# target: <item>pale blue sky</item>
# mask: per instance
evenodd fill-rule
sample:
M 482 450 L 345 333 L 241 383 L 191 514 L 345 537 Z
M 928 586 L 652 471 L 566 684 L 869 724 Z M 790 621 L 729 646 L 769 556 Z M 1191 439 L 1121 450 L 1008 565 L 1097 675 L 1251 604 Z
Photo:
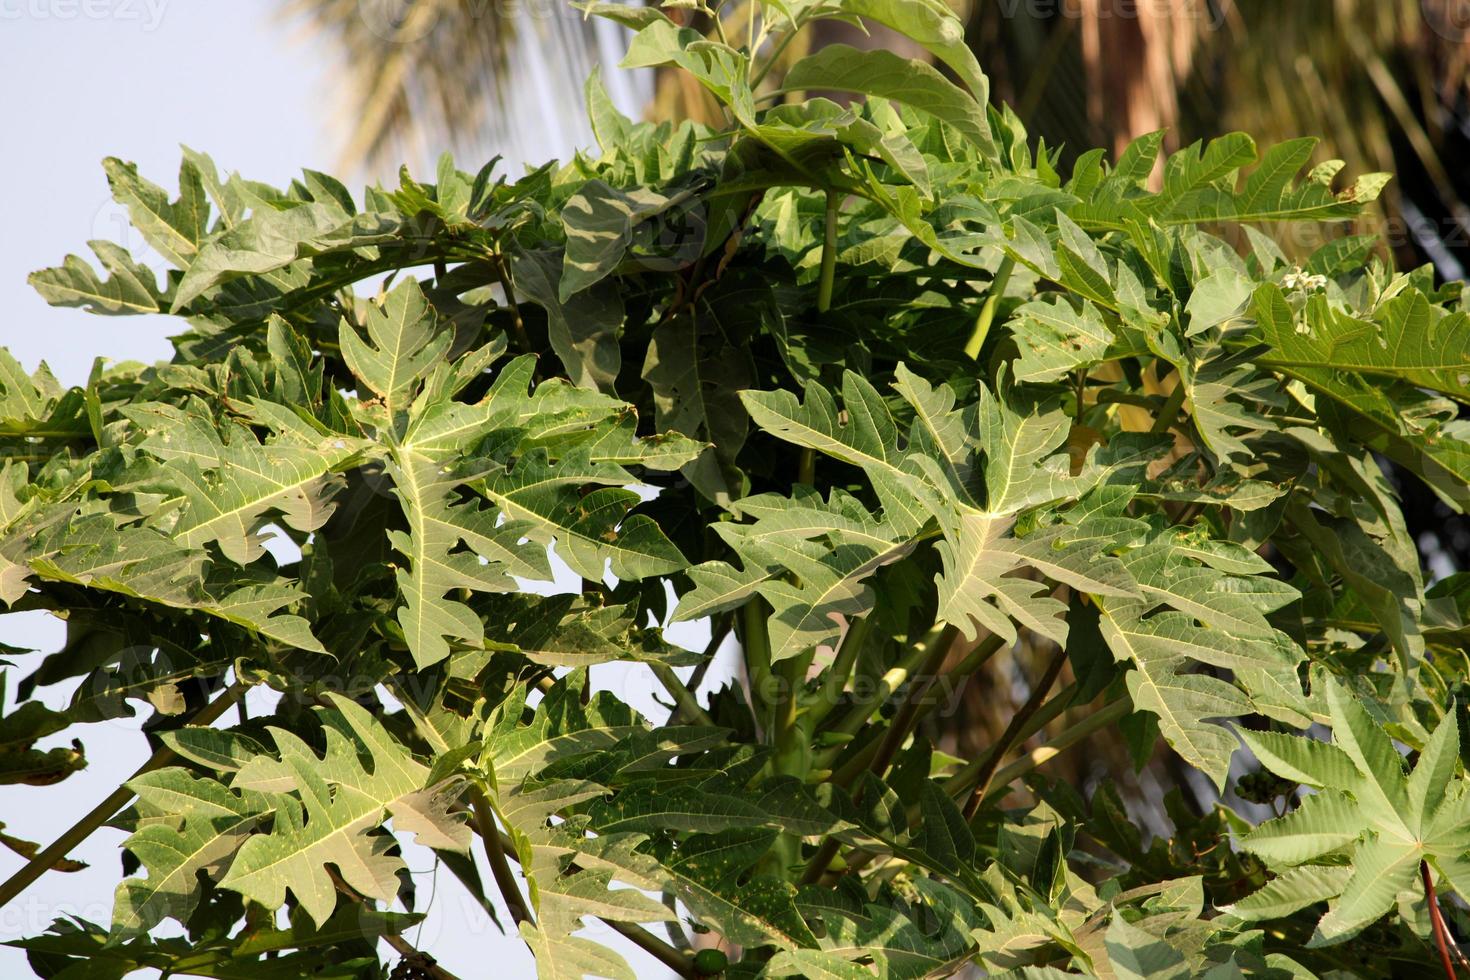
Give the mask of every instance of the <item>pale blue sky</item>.
M 109 196 L 99 161 L 111 154 L 137 163 L 143 175 L 174 190 L 180 143 L 210 153 L 220 167 L 280 186 L 304 166 L 333 171 L 340 134 L 329 122 L 339 94 L 331 88 L 331 52 L 274 18 L 272 3 L 207 3 L 202 0 L 0 0 L 0 89 L 7 93 L 0 116 L 4 192 L 0 199 L 0 341 L 30 370 L 43 358 L 65 384 L 83 381 L 95 356 L 154 361 L 170 354 L 165 338 L 181 324 L 166 317 L 105 318 L 46 306 L 24 281 L 29 271 L 59 262 L 70 251 L 89 257 L 85 242 L 101 238 L 140 246 Z M 90 761 L 88 768 L 55 788 L 0 787 L 0 819 L 12 835 L 48 842 L 124 778 L 144 757 L 136 722 L 82 726 L 42 745 L 83 738 Z M 445 873 L 440 873 L 431 919 L 415 939 L 463 978 L 532 976 L 532 960 L 519 940 L 501 936 Z M 57 914 L 74 913 L 105 924 L 118 874 L 118 832 L 103 831 L 77 854 L 94 866 L 76 875 L 47 874 L 0 914 L 0 940 L 40 932 Z M 61 639 L 61 623 L 39 614 L 0 617 L 0 642 L 51 650 Z M 549 126 L 544 115 L 532 134 L 542 152 L 565 152 L 563 144 L 585 137 L 580 118 Z M 20 952 L 0 946 L 0 977 L 32 975 Z M 646 704 L 650 686 L 643 678 L 603 676 Z M 516 72 L 534 90 L 548 78 L 527 60 Z M 662 976 L 659 966 L 632 950 L 630 960 L 643 976 Z M 427 872 L 432 863 L 421 849 L 407 854 L 413 869 Z M 20 858 L 0 850 L 0 877 L 19 867 Z M 54 691 L 47 698 L 58 707 L 71 692 Z M 21 676 L 36 657 L 27 657 L 12 675 Z M 428 873 L 419 879 L 428 894 Z
M 286 45 L 258 6 L 175 1 L 166 7 L 153 29 L 139 0 L 137 20 L 21 17 L 0 22 L 0 82 L 7 93 L 3 111 L 5 191 L 0 249 L 0 309 L 4 309 L 3 341 L 28 368 L 44 357 L 64 380 L 83 380 L 94 355 L 156 359 L 169 353 L 163 338 L 172 329 L 164 318 L 105 319 L 48 307 L 24 282 L 29 270 L 56 263 L 68 252 L 87 254 L 85 242 L 97 238 L 123 239 L 127 226 L 110 198 L 99 162 L 109 154 L 137 162 L 144 173 L 172 185 L 182 143 L 212 151 L 222 165 L 240 168 L 263 180 L 283 180 L 303 164 L 326 165 L 331 149 L 318 136 L 322 123 L 309 110 L 321 97 L 323 77 L 306 45 Z M 31 0 L 5 0 L 0 9 L 22 11 Z

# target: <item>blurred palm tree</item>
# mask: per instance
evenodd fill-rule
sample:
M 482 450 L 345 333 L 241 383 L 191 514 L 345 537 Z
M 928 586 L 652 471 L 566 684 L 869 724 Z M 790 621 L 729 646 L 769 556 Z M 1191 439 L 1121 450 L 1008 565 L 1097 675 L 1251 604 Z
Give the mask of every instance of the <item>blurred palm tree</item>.
M 1444 163 L 1463 149 L 1470 126 L 1467 62 L 1470 58 L 1470 20 L 1463 0 L 1128 0 L 994 0 L 973 6 L 968 32 L 1002 99 L 1012 102 L 1034 132 L 1074 152 L 1098 144 L 1118 147 L 1140 134 L 1167 127 L 1170 149 L 1237 128 L 1266 144 L 1304 134 L 1324 134 L 1320 157 L 1344 159 L 1349 172 L 1390 171 L 1400 175 L 1365 231 L 1384 233 L 1404 262 L 1433 261 L 1446 278 L 1462 278 L 1469 260 L 1463 242 L 1470 222 L 1465 175 L 1454 173 Z
M 1072 152 L 1097 144 L 1120 146 L 1139 134 L 1166 128 L 1171 148 L 1231 129 L 1244 129 L 1265 143 L 1303 133 L 1329 134 L 1320 153 L 1346 160 L 1349 171 L 1388 170 L 1401 175 L 1368 230 L 1386 233 L 1404 260 L 1428 257 L 1448 278 L 1461 278 L 1470 260 L 1463 231 L 1470 226 L 1467 179 L 1444 164 L 1470 140 L 1470 23 L 1462 0 L 955 0 L 967 22 L 969 38 L 1002 99 L 1012 104 L 1036 134 Z M 348 124 L 340 136 L 344 166 L 377 170 L 397 161 L 429 162 L 432 148 L 447 148 L 472 159 L 496 152 L 524 162 L 562 155 L 591 142 L 582 107 L 582 78 L 600 61 L 612 99 L 631 114 L 702 118 L 713 110 L 703 92 L 674 73 L 661 80 L 611 69 L 625 42 L 620 27 L 600 19 L 586 20 L 564 0 L 283 0 L 285 16 L 330 39 L 342 64 L 339 98 Z M 786 62 L 831 41 L 890 47 L 901 43 L 890 35 L 826 21 L 786 50 Z M 721 6 L 730 37 L 743 37 L 750 4 L 729 0 Z M 691 26 L 710 28 L 707 19 L 695 16 Z
M 515 163 L 540 161 L 591 143 L 591 133 L 583 111 L 583 81 L 599 61 L 616 62 L 625 43 L 617 26 L 604 20 L 586 20 L 564 0 L 283 0 L 281 15 L 326 40 L 342 69 L 332 76 L 337 111 L 330 118 L 346 121 L 338 136 L 342 168 L 379 174 L 407 160 L 416 168 L 429 166 L 445 148 L 475 165 L 496 153 Z M 616 72 L 605 81 L 614 103 L 636 115 L 652 94 L 649 78 Z
M 380 172 L 403 161 L 427 165 L 445 148 L 469 159 L 497 154 L 523 163 L 564 156 L 593 142 L 585 117 L 583 81 L 594 65 L 603 64 L 603 80 L 615 104 L 631 115 L 716 122 L 721 114 L 717 102 L 685 73 L 628 72 L 615 68 L 627 42 L 627 31 L 606 19 L 584 17 L 566 0 L 283 0 L 283 17 L 328 40 L 343 68 L 334 79 L 341 111 L 335 118 L 347 119 L 339 162 L 343 168 Z M 813 48 L 840 41 L 858 47 L 884 47 L 921 57 L 922 47 L 882 27 L 867 31 L 852 25 L 823 20 L 804 32 L 785 51 L 781 62 L 789 65 Z M 716 5 L 729 36 L 742 38 L 755 4 L 732 0 Z M 668 11 L 676 20 L 710 32 L 711 18 L 681 5 Z M 769 81 L 773 89 L 781 74 L 778 70 Z

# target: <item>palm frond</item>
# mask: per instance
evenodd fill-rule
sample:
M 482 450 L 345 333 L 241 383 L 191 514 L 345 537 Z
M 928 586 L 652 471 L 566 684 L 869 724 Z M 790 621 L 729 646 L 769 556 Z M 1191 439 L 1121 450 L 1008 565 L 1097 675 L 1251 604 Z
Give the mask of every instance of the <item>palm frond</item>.
M 590 142 L 579 82 L 600 59 L 599 50 L 619 48 L 616 24 L 588 21 L 562 2 L 499 5 L 485 0 L 285 0 L 281 16 L 330 41 L 342 68 L 333 87 L 347 123 L 340 137 L 342 167 L 375 170 L 387 161 L 409 160 L 425 166 L 444 148 L 473 160 L 498 152 L 514 162 L 561 155 Z M 615 101 L 633 107 L 645 100 L 646 82 L 620 73 L 606 82 Z

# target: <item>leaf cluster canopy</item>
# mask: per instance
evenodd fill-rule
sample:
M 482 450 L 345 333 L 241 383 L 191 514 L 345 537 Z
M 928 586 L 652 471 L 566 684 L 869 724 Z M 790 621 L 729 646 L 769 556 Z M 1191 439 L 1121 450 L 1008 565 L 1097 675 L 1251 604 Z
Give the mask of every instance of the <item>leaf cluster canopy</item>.
M 175 197 L 117 159 L 105 164 L 114 195 L 168 269 L 160 275 L 109 242 L 31 277 L 48 301 L 106 315 L 170 312 L 185 322 L 169 363 L 98 365 L 75 387 L 0 353 L 0 602 L 66 618 L 65 647 L 35 660 L 0 728 L 3 781 L 49 784 L 85 765 L 85 749 L 35 749 L 59 731 L 144 710 L 162 748 L 102 815 L 130 833 L 111 923 L 68 920 L 19 941 L 41 977 L 122 976 L 137 967 L 228 978 L 382 976 L 377 939 L 410 958 L 415 896 L 400 849 L 412 837 L 527 945 L 544 977 L 632 977 L 643 970 L 584 930 L 600 919 L 677 973 L 699 977 L 695 935 L 719 939 L 729 977 L 942 977 L 969 965 L 1005 977 L 1323 977 L 1431 969 L 1434 915 L 1461 927 L 1470 871 L 1463 711 L 1470 590 L 1463 573 L 1431 579 L 1405 526 L 1395 481 L 1421 480 L 1451 509 L 1470 504 L 1470 328 L 1459 285 L 1383 263 L 1372 240 L 1343 233 L 1385 186 L 1382 174 L 1344 180 L 1307 139 L 1264 149 L 1237 133 L 1160 158 L 1159 134 L 1071 166 L 988 99 L 988 84 L 948 6 L 929 0 L 765 2 L 750 43 L 730 44 L 718 11 L 694 5 L 706 34 L 654 7 L 584 6 L 634 29 L 626 64 L 680 71 L 719 105 L 727 125 L 633 123 L 591 79 L 587 95 L 600 148 L 509 178 L 495 163 L 352 193 L 317 171 L 272 189 L 185 149 Z M 771 48 L 828 17 L 898 29 L 936 60 L 829 45 L 770 78 Z M 961 757 L 939 695 L 1000 680 L 1025 690 L 986 748 Z M 1163 775 L 1196 794 L 1166 801 L 1173 833 L 1146 840 L 1129 817 Z M 669 701 L 638 710 L 596 680 L 604 664 L 655 677 Z M 1270 233 L 1286 224 L 1327 229 L 1322 247 L 1289 260 Z M 732 634 L 743 662 L 730 684 L 707 683 L 710 660 Z M 250 688 L 283 695 L 222 728 L 208 725 Z M 1097 748 L 1086 779 L 1039 768 L 1077 745 Z M 0 890 L 6 901 L 64 854 L 45 852 Z M 38 689 L 81 681 L 66 708 L 44 708 Z M 703 653 L 672 642 L 683 621 L 710 630 Z

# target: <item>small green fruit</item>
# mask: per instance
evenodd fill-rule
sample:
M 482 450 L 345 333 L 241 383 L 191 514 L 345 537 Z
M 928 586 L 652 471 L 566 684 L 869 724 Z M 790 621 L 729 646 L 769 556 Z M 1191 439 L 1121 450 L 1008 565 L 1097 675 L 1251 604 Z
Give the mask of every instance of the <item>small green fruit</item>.
M 704 949 L 695 954 L 694 961 L 694 966 L 697 973 L 702 976 L 714 976 L 724 972 L 728 964 L 727 955 L 718 949 Z

